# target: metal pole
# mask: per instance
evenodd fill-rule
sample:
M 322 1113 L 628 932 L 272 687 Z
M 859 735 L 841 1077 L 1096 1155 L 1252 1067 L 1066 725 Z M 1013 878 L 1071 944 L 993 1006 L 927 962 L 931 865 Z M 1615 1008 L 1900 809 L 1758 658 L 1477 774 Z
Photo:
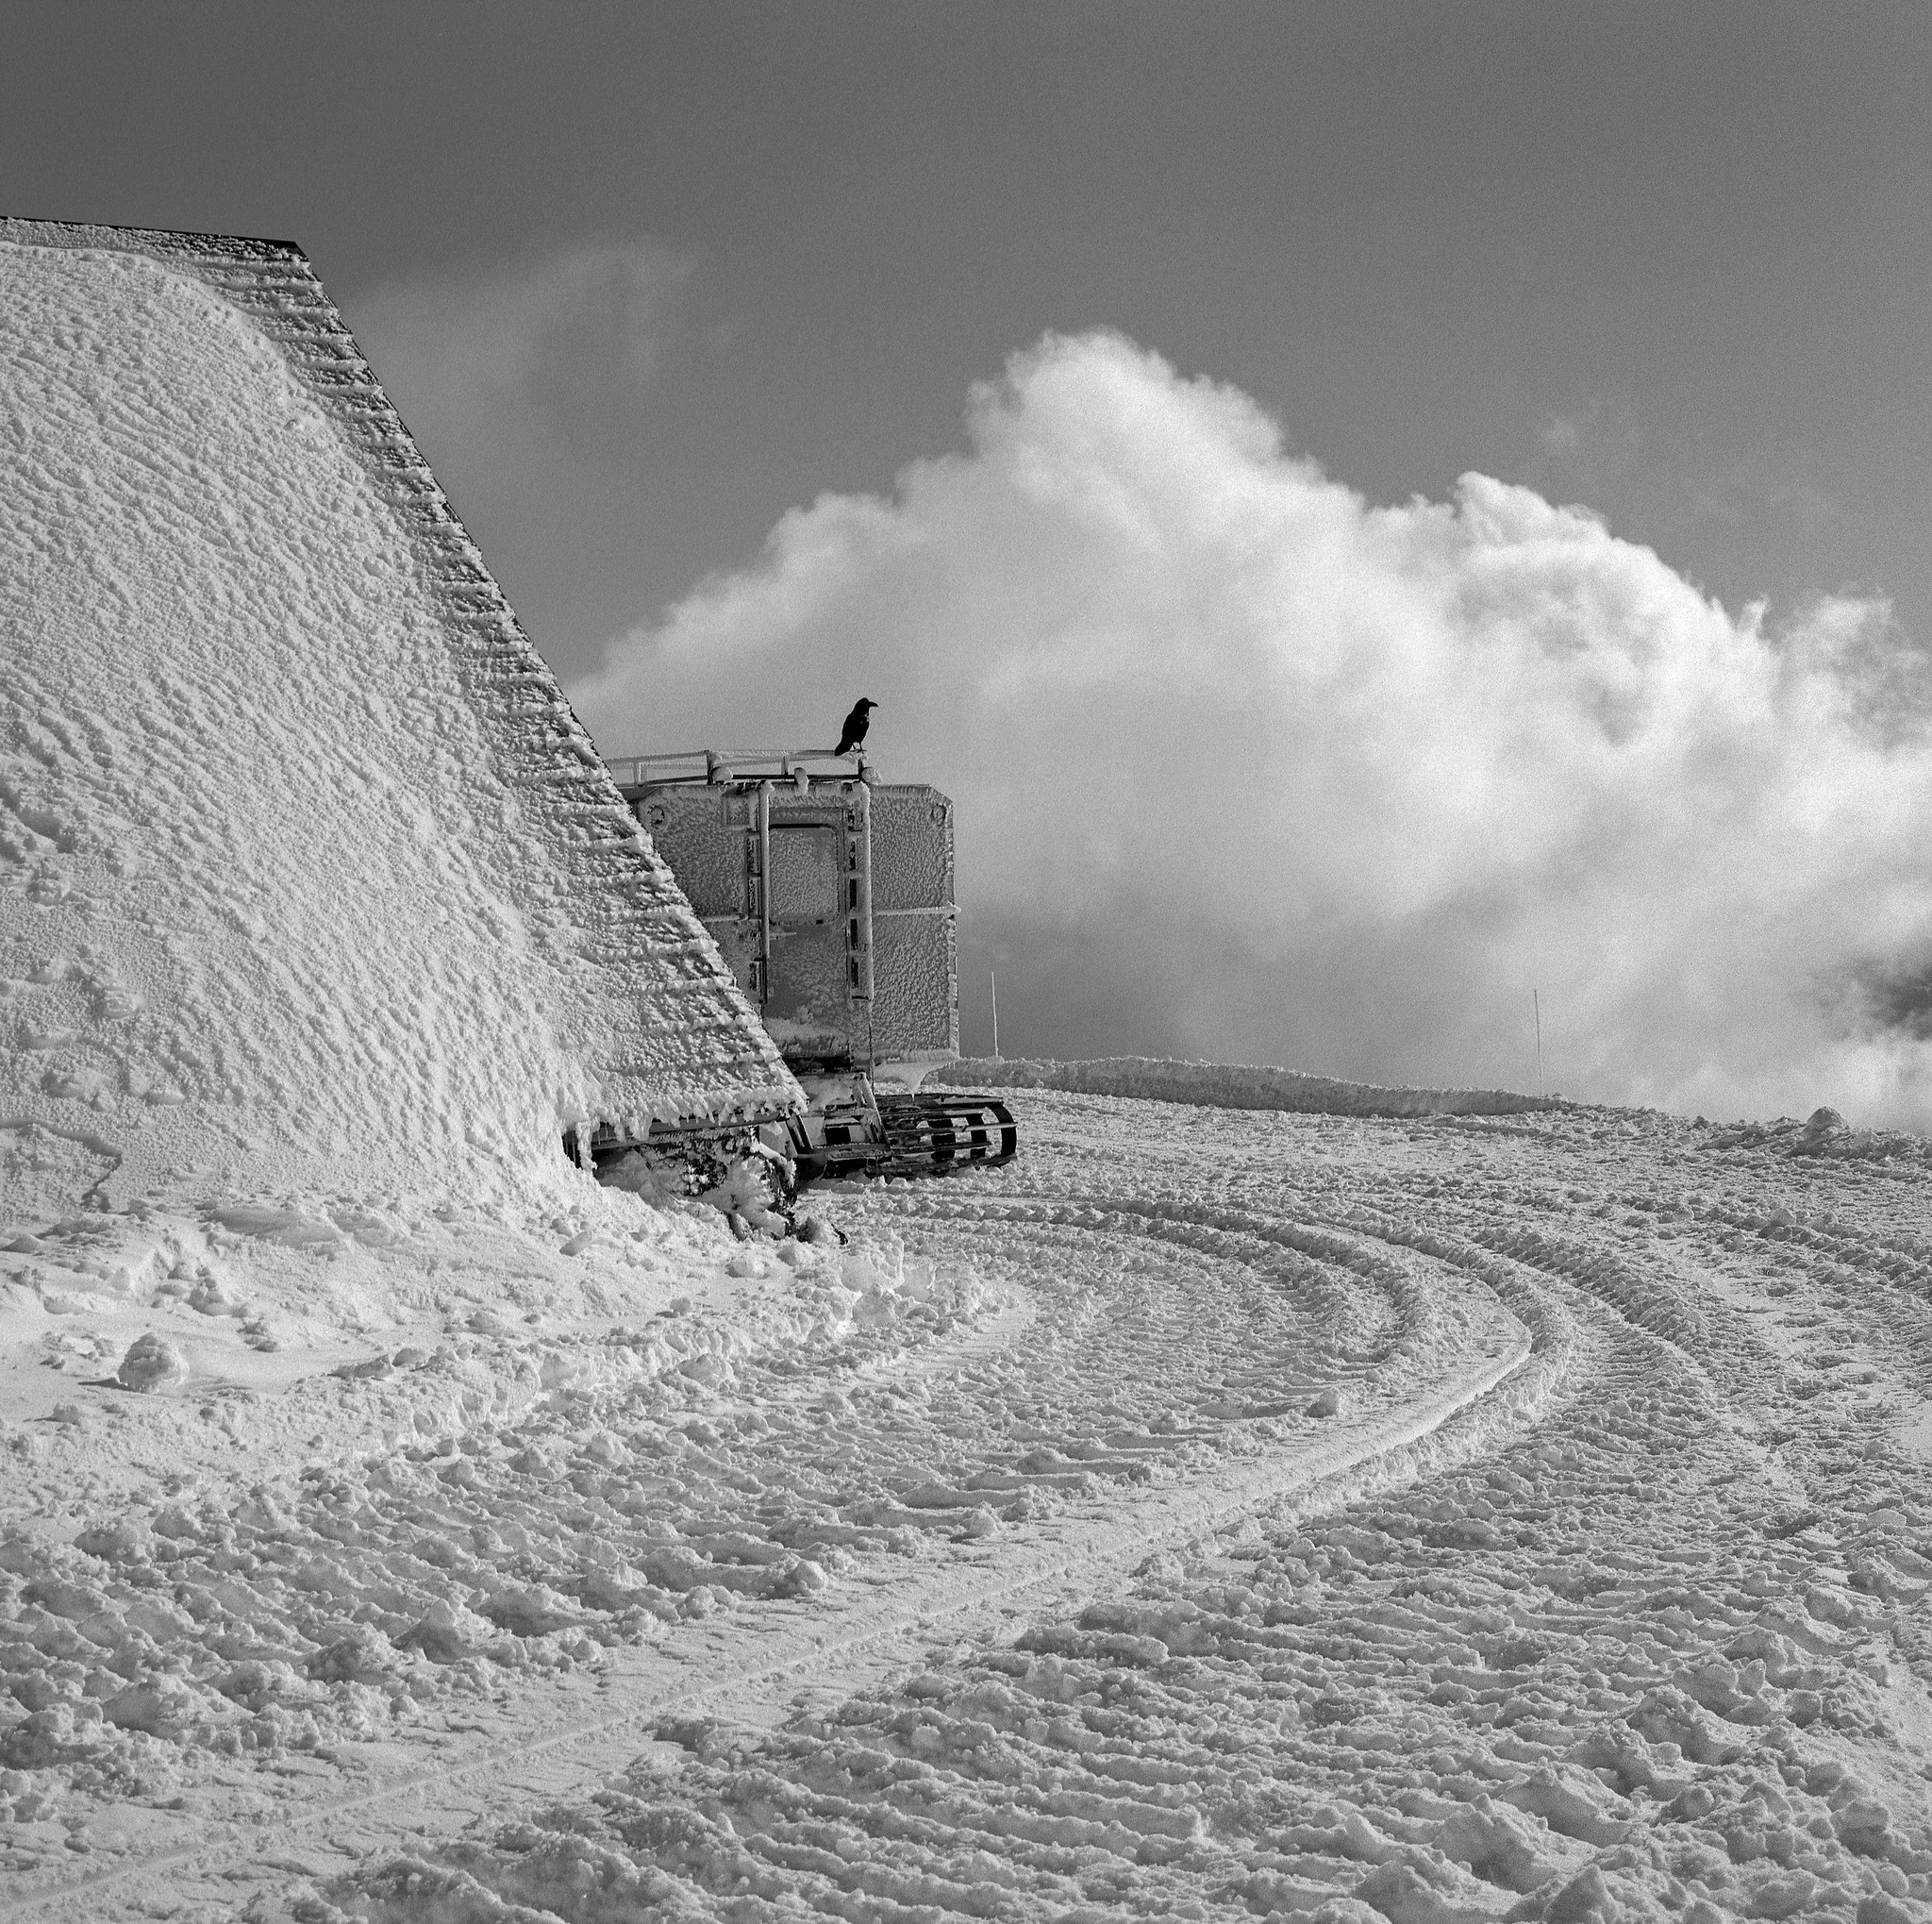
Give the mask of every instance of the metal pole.
M 772 784 L 766 780 L 759 785 L 758 795 L 758 839 L 759 929 L 759 1013 L 762 1021 L 768 1013 L 772 936 L 770 892 L 770 817 Z
M 1540 992 L 1533 987 L 1533 1007 L 1536 1029 L 1536 1053 L 1537 1074 L 1540 1096 L 1546 1094 L 1543 1078 L 1540 1010 Z
M 859 894 L 858 931 L 860 942 L 860 986 L 867 1012 L 867 1049 L 869 1073 L 876 1072 L 873 913 L 871 894 L 872 863 L 870 804 L 871 786 L 859 781 L 855 798 L 859 815 L 858 853 L 859 861 Z
M 991 985 L 993 1043 L 992 1055 L 994 1061 L 1001 1061 L 998 1034 L 996 973 L 990 969 L 990 980 Z

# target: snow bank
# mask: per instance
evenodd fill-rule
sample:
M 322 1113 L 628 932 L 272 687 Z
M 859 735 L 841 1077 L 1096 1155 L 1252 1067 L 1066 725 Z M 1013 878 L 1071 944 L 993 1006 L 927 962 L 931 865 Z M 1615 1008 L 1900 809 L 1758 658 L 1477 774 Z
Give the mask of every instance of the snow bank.
M 629 1121 L 795 1099 L 795 1087 L 664 865 L 655 856 L 298 250 L 280 244 L 0 220 L 0 608 L 8 669 L 0 692 L 0 1146 L 9 1205 L 51 1213 L 186 1182 L 197 1196 L 282 1188 L 482 1187 L 560 1172 L 560 1129 L 591 1116 Z
M 766 1554 L 853 1555 L 810 1604 L 738 1593 L 741 1639 L 684 1668 L 633 1739 L 505 1796 L 499 1777 L 458 1804 L 441 1749 L 437 1797 L 460 1813 L 426 1833 L 422 1806 L 294 1914 L 312 1923 L 651 1918 L 1309 1919 L 1311 1924 L 1776 1918 L 1900 1924 L 1932 1916 L 1923 1664 L 1915 1653 L 1932 1572 L 1932 1489 L 1895 1425 L 1920 1400 L 1927 1316 L 1922 1171 L 1690 1153 L 1692 1124 L 1568 1108 L 1527 1125 L 1401 1129 L 1037 1094 L 1026 1160 L 975 1178 L 869 1190 L 847 1224 L 889 1222 L 933 1257 L 1024 1276 L 1034 1313 L 1003 1355 L 984 1349 L 911 1411 L 905 1378 L 795 1401 L 824 1427 L 759 1435 L 736 1460 L 724 1500 L 743 1505 L 765 1456 L 791 1481 Z M 1460 1356 L 1490 1354 L 1514 1325 L 1527 1354 L 1440 1426 L 1335 1473 L 1221 1509 L 1230 1479 L 1278 1475 L 1374 1408 L 1420 1414 L 1394 1377 L 1438 1391 Z M 837 1614 L 898 1581 L 890 1667 Z M 33 1585 L 45 1610 L 98 1577 L 81 1548 Z M 744 1680 L 809 1608 L 796 1667 L 762 1685 Z M 681 1535 L 740 1548 L 707 1494 Z M 1306 1395 L 1318 1375 L 1345 1393 L 1340 1416 L 1317 1419 Z M 594 1698 L 608 1729 L 625 1701 L 621 1677 Z M 834 1535 L 890 1523 L 899 1544 Z M 1807 1197 L 1810 1228 L 1772 1213 Z
M 0 1518 L 0 1895 L 61 1817 L 76 1828 L 128 1793 L 148 1798 L 240 1759 L 266 1766 L 407 1734 L 455 1715 L 474 1732 L 477 1710 L 509 1688 L 604 1667 L 609 1651 L 662 1645 L 670 1629 L 761 1601 L 811 1599 L 871 1543 L 907 1544 L 921 1516 L 849 1526 L 796 1488 L 810 1438 L 853 1454 L 852 1395 L 898 1379 L 906 1353 L 958 1342 L 986 1313 L 985 1293 L 970 1271 L 908 1255 L 895 1238 L 746 1259 L 750 1273 L 658 1309 L 663 1238 L 537 1265 L 514 1240 L 444 1231 L 432 1218 L 415 1226 L 391 1270 L 462 1277 L 422 1301 L 413 1343 L 361 1338 L 341 1365 L 268 1397 L 204 1378 L 193 1397 L 90 1397 L 92 1363 L 71 1353 L 52 1359 L 66 1413 L 8 1437 L 12 1503 L 41 1514 L 80 1494 L 63 1528 Z
M 1140 1097 L 1215 1107 L 1376 1117 L 1513 1114 L 1564 1106 L 1559 1098 L 1535 1097 L 1499 1090 L 1455 1090 L 1389 1087 L 1343 1081 L 1267 1066 L 1245 1066 L 1123 1056 L 1084 1062 L 991 1059 L 966 1060 L 945 1066 L 929 1080 L 951 1087 L 1036 1087 L 1087 1094 Z
M 1819 1108 L 1803 1124 L 1788 1116 L 1766 1123 L 1739 1122 L 1711 1135 L 1702 1146 L 1707 1150 L 1764 1150 L 1774 1154 L 1843 1161 L 1932 1161 L 1932 1144 L 1922 1137 L 1898 1131 L 1852 1128 L 1839 1113 L 1829 1108 Z

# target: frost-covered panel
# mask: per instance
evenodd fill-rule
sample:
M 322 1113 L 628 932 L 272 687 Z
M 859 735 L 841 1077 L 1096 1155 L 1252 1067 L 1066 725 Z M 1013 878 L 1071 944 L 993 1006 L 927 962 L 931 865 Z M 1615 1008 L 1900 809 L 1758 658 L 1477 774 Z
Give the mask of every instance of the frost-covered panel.
M 957 966 L 954 921 L 953 817 L 950 800 L 929 785 L 874 787 L 872 801 L 873 920 L 875 1046 L 880 1055 L 958 1052 Z
M 873 894 L 874 911 L 952 906 L 954 898 L 953 835 L 952 806 L 947 797 L 927 785 L 875 786 L 872 792 Z
M 957 1052 L 958 1046 L 955 929 L 951 917 L 938 914 L 875 914 L 874 926 L 874 1044 L 878 1056 Z
M 666 862 L 698 915 L 707 918 L 743 914 L 746 909 L 746 828 L 743 812 L 749 798 L 710 786 L 660 788 L 637 805 L 639 816 L 648 830 L 658 855 Z M 727 819 L 727 810 L 736 803 L 738 819 Z
M 285 245 L 6 221 L 0 223 L 0 974 L 8 983 L 0 1066 L 0 1176 L 51 1208 L 188 1180 L 208 1191 L 277 1181 L 344 1186 L 536 1177 L 560 1167 L 559 1126 L 602 1115 L 619 1122 L 795 1099 L 795 1086 L 664 863 L 655 856 L 299 251 Z
M 769 836 L 769 910 L 775 924 L 831 923 L 842 929 L 847 903 L 845 836 L 842 827 L 832 824 L 773 825 Z M 839 939 L 842 955 L 843 936 Z
M 842 922 L 773 928 L 770 991 L 765 1012 L 768 1024 L 789 1055 L 832 1056 L 843 1054 L 852 1044 L 851 1028 L 854 1016 L 849 998 L 849 957 Z

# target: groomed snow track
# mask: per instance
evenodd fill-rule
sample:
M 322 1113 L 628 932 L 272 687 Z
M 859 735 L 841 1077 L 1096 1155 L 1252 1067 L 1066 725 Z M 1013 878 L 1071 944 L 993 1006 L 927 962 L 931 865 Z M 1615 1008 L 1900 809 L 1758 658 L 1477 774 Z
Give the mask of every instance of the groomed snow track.
M 276 1800 L 243 1812 L 190 1783 L 174 1833 L 15 1883 L 5 1915 L 90 1917 L 256 1901 L 258 1916 L 585 1919 L 622 1916 L 1391 1917 L 1840 1916 L 1876 1924 L 1926 1915 L 1924 1599 L 1932 1550 L 1904 1379 L 1932 1362 L 1931 1253 L 1915 1188 L 1799 1222 L 1784 1168 L 1696 1156 L 1680 1127 L 1572 1114 L 1529 1126 L 1309 1121 L 1046 1095 L 1024 1097 L 1025 1161 L 957 1182 L 868 1187 L 836 1198 L 860 1246 L 911 1251 L 909 1295 L 967 1313 L 775 1345 L 673 1380 L 612 1381 L 406 1469 L 279 1489 L 260 1518 L 172 1562 L 175 1578 L 252 1555 L 253 1605 L 289 1634 L 303 1572 L 344 1599 L 438 1568 L 451 1606 L 416 1646 L 417 1709 L 382 1740 L 289 1750 Z M 589 1533 L 686 1605 L 663 1627 L 566 1576 Z M 487 1588 L 509 1567 L 549 1573 L 518 1605 Z M 379 1686 L 384 1642 L 333 1660 Z M 522 1607 L 525 1620 L 493 1657 L 473 1638 Z M 1824 1305 L 1835 1305 L 1828 1355 L 1807 1348 Z M 251 1603 L 230 1591 L 223 1633 L 236 1637 Z

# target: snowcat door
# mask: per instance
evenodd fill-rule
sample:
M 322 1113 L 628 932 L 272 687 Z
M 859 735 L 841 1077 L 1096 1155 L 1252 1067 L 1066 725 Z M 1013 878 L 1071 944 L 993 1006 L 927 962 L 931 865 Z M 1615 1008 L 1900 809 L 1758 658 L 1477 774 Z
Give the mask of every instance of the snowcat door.
M 761 1009 L 767 1027 L 790 1061 L 833 1063 L 868 1062 L 871 1051 L 872 943 L 868 791 L 857 782 L 792 799 L 777 788 L 766 791 L 764 829 L 766 959 Z
M 843 921 L 839 912 L 842 869 L 842 836 L 833 824 L 773 820 L 768 844 L 769 946 L 763 1012 L 766 1025 L 787 1056 L 829 1060 L 844 1055 L 849 1042 Z

